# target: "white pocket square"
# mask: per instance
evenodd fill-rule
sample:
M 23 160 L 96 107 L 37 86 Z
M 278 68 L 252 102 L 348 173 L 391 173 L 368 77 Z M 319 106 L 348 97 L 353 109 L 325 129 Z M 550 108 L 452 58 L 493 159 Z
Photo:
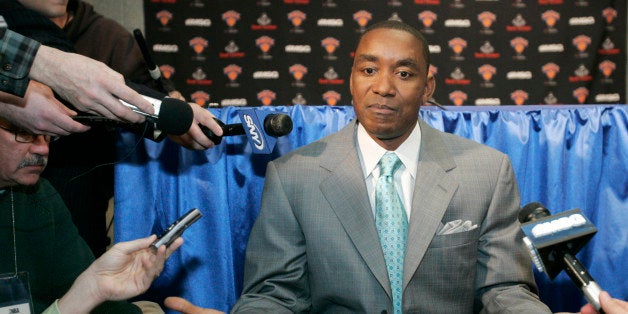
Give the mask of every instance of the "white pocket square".
M 450 221 L 443 225 L 437 233 L 437 235 L 446 235 L 451 234 L 468 231 L 472 230 L 478 227 L 477 224 L 473 224 L 472 222 L 468 220 L 463 222 L 461 219 L 456 219 L 458 220 Z

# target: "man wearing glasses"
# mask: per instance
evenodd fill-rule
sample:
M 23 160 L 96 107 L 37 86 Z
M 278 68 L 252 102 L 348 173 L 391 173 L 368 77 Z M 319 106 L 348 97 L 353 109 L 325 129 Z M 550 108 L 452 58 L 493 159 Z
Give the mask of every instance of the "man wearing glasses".
M 87 313 L 95 309 L 95 313 L 103 312 L 114 313 L 141 313 L 140 309 L 131 303 L 114 301 L 125 300 L 144 292 L 161 271 L 166 258 L 182 244 L 182 238 L 177 239 L 167 250 L 164 245 L 156 251 L 150 249 L 150 244 L 157 239 L 155 235 L 145 238 L 117 244 L 95 261 L 90 249 L 79 235 L 71 219 L 70 214 L 57 192 L 45 179 L 40 179 L 40 174 L 45 168 L 49 152 L 48 143 L 56 138 L 49 135 L 34 134 L 16 127 L 0 117 L 0 253 L 0 304 L 3 309 L 19 309 L 33 307 L 31 312 L 42 313 Z M 15 291 L 27 291 L 18 297 Z

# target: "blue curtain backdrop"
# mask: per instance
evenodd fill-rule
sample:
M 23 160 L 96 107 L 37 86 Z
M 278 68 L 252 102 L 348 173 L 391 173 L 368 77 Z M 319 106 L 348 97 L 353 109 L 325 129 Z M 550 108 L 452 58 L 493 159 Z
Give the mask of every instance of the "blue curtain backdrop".
M 243 261 L 248 234 L 258 213 L 266 165 L 268 161 L 338 130 L 355 117 L 352 107 L 295 106 L 291 107 L 265 107 L 257 109 L 288 113 L 293 118 L 294 128 L 290 135 L 280 138 L 272 155 L 254 155 L 244 136 L 226 137 L 218 147 L 205 151 L 193 151 L 182 148 L 168 140 L 157 144 L 128 133 L 122 133 L 118 149 L 121 162 L 116 165 L 115 204 L 115 242 L 124 241 L 160 232 L 180 215 L 195 207 L 199 208 L 205 216 L 184 233 L 185 244 L 168 261 L 162 274 L 143 298 L 161 302 L 165 297 L 175 295 L 187 298 L 198 305 L 227 311 L 233 306 L 242 288 Z M 553 213 L 579 207 L 600 230 L 577 256 L 602 287 L 618 298 L 628 299 L 628 227 L 626 223 L 628 216 L 628 106 L 527 106 L 523 107 L 449 107 L 447 111 L 427 106 L 419 115 L 436 128 L 492 146 L 510 156 L 518 179 L 523 205 L 533 201 L 541 202 Z M 563 271 L 553 282 L 543 274 L 536 273 L 542 299 L 555 311 L 577 311 L 585 301 Z M 239 123 L 238 108 L 228 107 L 211 111 L 225 123 Z

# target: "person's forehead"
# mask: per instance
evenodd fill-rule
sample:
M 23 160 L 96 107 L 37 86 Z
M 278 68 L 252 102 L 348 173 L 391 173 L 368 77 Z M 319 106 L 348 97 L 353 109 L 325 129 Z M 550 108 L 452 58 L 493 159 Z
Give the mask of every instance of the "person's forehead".
M 396 58 L 411 59 L 418 63 L 423 63 L 424 59 L 422 52 L 421 42 L 412 34 L 404 30 L 384 28 L 378 28 L 365 33 L 362 37 L 356 49 L 355 56 L 356 60 L 363 60 L 363 57 L 368 56 L 375 58 L 381 54 L 389 54 L 390 50 L 395 51 Z
M 379 29 L 374 29 L 364 34 L 361 39 L 356 50 L 372 46 L 375 44 L 386 46 L 391 49 L 395 49 L 397 47 L 405 45 L 410 46 L 417 50 L 422 49 L 420 41 L 412 34 L 404 30 L 387 28 L 377 28 Z

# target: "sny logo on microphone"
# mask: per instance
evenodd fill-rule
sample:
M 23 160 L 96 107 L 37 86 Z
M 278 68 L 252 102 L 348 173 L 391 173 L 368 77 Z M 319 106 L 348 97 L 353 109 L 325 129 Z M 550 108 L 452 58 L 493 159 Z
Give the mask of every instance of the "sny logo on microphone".
M 243 120 L 246 124 L 247 128 L 248 128 L 251 140 L 256 149 L 263 151 L 265 145 L 264 138 L 259 127 L 255 123 L 255 119 L 248 114 L 243 114 L 242 116 Z

